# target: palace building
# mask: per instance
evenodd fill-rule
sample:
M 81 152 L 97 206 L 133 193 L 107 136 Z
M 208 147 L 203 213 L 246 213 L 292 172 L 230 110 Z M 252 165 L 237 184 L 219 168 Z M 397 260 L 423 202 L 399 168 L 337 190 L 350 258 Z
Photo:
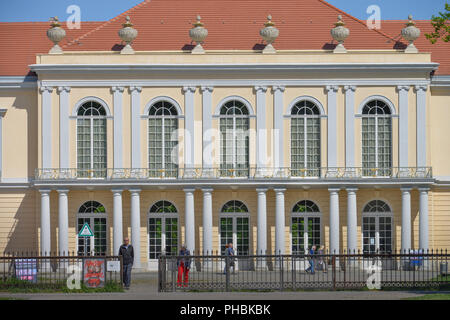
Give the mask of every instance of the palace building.
M 311 245 L 324 245 L 329 251 L 356 250 L 367 252 L 418 249 L 450 249 L 450 43 L 429 43 L 424 34 L 432 31 L 431 21 L 382 21 L 378 30 L 321 0 L 152 0 L 143 2 L 107 22 L 81 22 L 81 29 L 69 29 L 64 22 L 0 23 L 0 38 L 3 44 L 0 54 L 0 252 L 40 251 L 44 254 L 73 252 L 116 255 L 124 237 L 129 237 L 135 249 L 135 268 L 155 269 L 160 254 L 176 254 L 183 243 L 197 253 L 223 253 L 226 244 L 232 241 L 239 255 L 269 253 L 302 253 Z M 78 231 L 88 222 L 95 236 L 79 239 Z

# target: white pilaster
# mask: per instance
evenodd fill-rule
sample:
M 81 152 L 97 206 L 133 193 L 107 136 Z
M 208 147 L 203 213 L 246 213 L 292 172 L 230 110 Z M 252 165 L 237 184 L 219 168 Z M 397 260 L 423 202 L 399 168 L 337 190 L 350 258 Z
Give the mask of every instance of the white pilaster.
M 330 194 L 330 224 L 329 229 L 330 249 L 330 253 L 334 253 L 338 254 L 340 249 L 339 241 L 340 233 L 339 210 L 339 195 L 338 193 L 340 189 L 336 188 L 331 188 L 327 190 L 329 190 Z
M 399 86 L 397 87 L 399 98 L 399 167 L 404 168 L 409 167 L 408 160 L 408 94 L 410 87 L 408 86 Z
M 285 86 L 273 86 L 272 90 L 274 98 L 274 109 L 273 116 L 274 120 L 273 127 L 274 125 L 273 136 L 273 155 L 274 159 L 273 161 L 275 170 L 276 169 L 284 167 L 284 128 L 283 124 L 284 100 L 284 96 Z
M 40 250 L 43 256 L 50 256 L 51 247 L 50 220 L 50 194 L 51 190 L 39 190 L 41 197 L 41 229 L 40 238 L 41 246 Z
M 42 132 L 42 141 L 41 145 L 42 147 L 41 151 L 42 155 L 42 168 L 46 168 L 48 169 L 52 168 L 52 118 L 52 114 L 51 96 L 53 91 L 53 87 L 40 87 L 40 90 L 42 98 L 41 128 Z
M 344 86 L 345 98 L 345 152 L 345 162 L 347 168 L 351 168 L 355 167 L 355 111 L 354 113 L 355 105 L 355 97 L 356 86 Z
M 401 188 L 402 196 L 402 222 L 401 243 L 401 247 L 402 251 L 411 249 L 411 197 L 410 193 L 412 188 Z
M 346 188 L 347 194 L 347 250 L 352 253 L 357 250 L 357 200 L 356 193 L 357 189 L 353 188 Z
M 114 159 L 114 169 L 123 169 L 123 108 L 123 97 L 124 87 L 113 86 L 111 90 L 113 94 L 114 116 L 114 129 L 113 133 L 114 139 L 113 155 Z
M 202 114 L 203 136 L 203 141 L 202 158 L 203 168 L 212 168 L 213 164 L 213 157 L 212 140 L 213 136 L 212 129 L 212 97 L 213 87 L 207 87 L 203 86 L 205 87 L 201 87 L 202 99 Z
M 131 168 L 136 169 L 141 168 L 141 148 L 140 125 L 141 120 L 140 115 L 140 107 L 141 103 L 140 94 L 142 90 L 142 87 L 130 86 L 131 100 Z
M 416 93 L 417 117 L 417 127 L 416 131 L 417 135 L 417 148 L 416 146 L 417 154 L 417 167 L 426 167 L 426 152 L 427 154 L 426 145 L 427 138 L 426 131 L 426 125 L 427 119 L 426 114 L 427 108 L 426 104 L 427 100 L 426 98 L 427 86 L 416 86 L 415 89 Z
M 67 169 L 70 167 L 69 162 L 70 162 L 69 158 L 70 152 L 69 144 L 70 140 L 69 135 L 69 116 L 70 112 L 69 108 L 70 106 L 69 99 L 70 87 L 65 86 L 63 87 L 58 87 L 58 92 L 60 96 L 59 117 L 60 122 L 59 129 L 60 140 L 59 151 L 60 169 Z
M 191 86 L 183 87 L 183 91 L 185 98 L 185 127 L 184 142 L 185 168 L 193 168 L 194 166 L 195 143 L 194 142 L 195 118 L 195 114 L 194 95 L 197 87 Z
M 58 207 L 59 205 L 58 220 L 58 235 L 59 253 L 61 256 L 68 255 L 69 246 L 68 245 L 68 236 L 69 238 L 68 231 L 68 194 L 69 190 L 57 190 L 59 196 Z
M 122 199 L 122 195 L 123 189 L 114 189 L 110 191 L 112 191 L 113 195 L 113 255 L 117 255 L 120 247 L 123 242 L 123 228 Z
M 3 144 L 3 129 L 2 131 L 3 123 L 3 119 L 7 111 L 7 109 L 0 109 L 0 179 L 1 177 L 3 166 L 2 167 L 3 160 L 2 162 L 3 156 L 3 152 L 2 148 Z
M 267 212 L 266 195 L 267 189 L 264 189 L 256 189 L 257 193 L 257 255 L 265 255 L 267 250 Z
M 268 166 L 267 151 L 267 137 L 266 114 L 266 97 L 267 87 L 261 86 L 255 86 L 256 98 L 256 126 L 257 134 L 256 132 L 257 146 L 256 150 L 257 160 L 256 158 L 258 168 L 265 168 Z
M 338 86 L 332 86 L 330 85 L 326 87 L 328 106 L 328 137 L 327 142 L 328 168 L 337 168 L 337 149 L 338 151 L 337 142 L 337 96 Z
M 213 246 L 212 241 L 212 193 L 213 189 L 202 189 L 203 193 L 203 254 L 212 255 Z
M 274 189 L 276 195 L 275 224 L 275 254 L 285 254 L 285 193 L 286 189 Z
M 185 244 L 187 249 L 190 250 L 191 254 L 195 251 L 195 216 L 194 197 L 194 193 L 195 189 L 184 189 L 185 195 Z
M 141 189 L 130 189 L 131 199 L 131 243 L 134 249 L 134 268 L 141 268 L 141 256 L 140 245 L 141 233 L 140 228 L 141 230 L 140 213 L 140 195 Z
M 419 249 L 425 249 L 425 253 L 429 248 L 429 228 L 428 205 L 428 196 L 429 188 L 419 188 L 419 245 Z

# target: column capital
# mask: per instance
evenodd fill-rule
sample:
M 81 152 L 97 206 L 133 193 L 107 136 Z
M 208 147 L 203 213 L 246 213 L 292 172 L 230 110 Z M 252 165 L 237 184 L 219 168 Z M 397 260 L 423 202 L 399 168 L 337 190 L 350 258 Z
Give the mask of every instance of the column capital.
M 39 189 L 39 193 L 40 191 L 41 195 L 45 195 L 46 193 L 47 195 L 53 190 L 49 189 Z
M 283 193 L 288 189 L 284 188 L 275 188 L 273 189 L 275 193 Z
M 277 85 L 272 87 L 272 92 L 275 93 L 279 91 L 280 92 L 284 92 L 285 90 L 285 86 Z
M 404 186 L 406 187 L 402 187 L 399 189 L 403 192 L 411 192 L 412 188 L 413 187 Z
M 358 190 L 358 188 L 350 187 L 349 188 L 345 188 L 345 190 L 349 193 L 356 193 Z
M 130 86 L 129 89 L 130 93 L 132 93 L 132 94 L 136 92 L 137 93 L 141 93 L 142 91 L 142 87 L 136 86 Z
M 111 189 L 111 192 L 114 194 L 120 194 L 121 195 L 124 190 L 122 189 Z
M 186 193 L 191 193 L 195 192 L 195 188 L 186 188 L 182 190 Z
M 426 85 L 416 85 L 414 88 L 416 92 L 420 92 L 421 91 L 426 92 L 428 90 L 428 86 Z
M 211 193 L 215 190 L 214 189 L 209 187 L 208 187 L 201 188 L 202 192 L 205 193 Z
M 343 91 L 345 92 L 350 91 L 355 92 L 357 87 L 353 85 L 347 85 L 343 87 Z
M 39 89 L 40 93 L 49 92 L 47 93 L 52 93 L 53 91 L 53 87 L 47 86 L 41 86 Z
M 59 94 L 63 92 L 69 93 L 71 91 L 71 87 L 67 86 L 59 86 L 57 89 L 57 91 Z
M 418 191 L 422 193 L 422 192 L 426 193 L 424 192 L 428 192 L 430 191 L 430 187 L 420 187 L 419 186 Z
M 121 86 L 115 86 L 111 87 L 112 94 L 113 93 L 114 93 L 118 92 L 123 93 L 125 89 L 125 87 Z M 130 90 L 131 92 L 131 88 L 130 86 Z
M 339 87 L 340 86 L 334 85 L 327 85 L 325 88 L 326 92 L 329 93 L 331 91 L 336 93 L 338 91 Z
M 257 93 L 259 92 L 266 93 L 268 88 L 265 86 L 255 86 L 254 89 Z
M 268 190 L 268 188 L 257 188 L 256 191 L 258 193 L 266 193 Z
M 328 191 L 331 193 L 336 193 L 340 191 L 342 189 L 340 188 L 328 188 Z
M 212 86 L 201 86 L 200 88 L 200 92 L 202 93 L 206 91 L 212 93 L 214 89 L 214 87 Z
M 194 86 L 184 86 L 182 89 L 183 94 L 185 94 L 189 92 L 191 93 L 195 93 L 196 89 L 196 87 Z
M 404 85 L 399 85 L 398 87 L 397 85 L 397 90 L 399 93 L 403 91 L 409 92 L 410 88 L 410 86 Z
M 138 188 L 132 188 L 134 189 L 129 189 L 129 192 L 132 194 L 137 194 L 135 193 L 139 194 L 142 190 Z
M 66 194 L 71 190 L 67 189 L 57 189 L 56 191 L 60 194 Z

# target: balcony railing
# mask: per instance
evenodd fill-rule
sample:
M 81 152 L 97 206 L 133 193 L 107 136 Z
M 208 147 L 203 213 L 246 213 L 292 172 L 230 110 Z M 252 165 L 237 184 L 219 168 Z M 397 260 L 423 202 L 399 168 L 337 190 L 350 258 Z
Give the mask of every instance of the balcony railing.
M 363 168 L 357 167 L 347 168 L 343 167 L 329 168 L 259 168 L 255 167 L 243 168 L 207 168 L 196 167 L 192 168 L 152 169 L 145 168 L 139 169 L 130 169 L 130 168 L 118 169 L 36 169 L 35 180 L 42 181 L 93 180 L 172 180 L 183 179 L 187 180 L 220 179 L 228 179 L 283 180 L 292 179 L 331 180 L 336 179 L 340 180 L 359 179 L 430 179 L 433 177 L 431 167 L 414 167 L 370 168 Z

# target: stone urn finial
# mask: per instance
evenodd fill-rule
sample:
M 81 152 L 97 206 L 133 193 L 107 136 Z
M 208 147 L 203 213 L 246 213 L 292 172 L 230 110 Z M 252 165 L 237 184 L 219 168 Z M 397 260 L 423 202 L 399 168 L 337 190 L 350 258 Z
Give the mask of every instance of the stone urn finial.
M 408 15 L 408 23 L 406 23 L 406 27 L 402 29 L 401 33 L 403 38 L 407 41 L 409 41 L 409 44 L 405 50 L 405 53 L 418 53 L 418 49 L 414 46 L 414 41 L 419 38 L 421 33 L 420 29 L 415 26 L 415 24 L 412 19 L 413 19 L 412 15 Z
M 208 35 L 208 31 L 205 27 L 204 29 L 204 25 L 201 21 L 201 16 L 197 15 L 197 22 L 192 25 L 195 27 L 189 30 L 189 35 L 193 42 L 196 42 L 196 46 L 191 52 L 194 54 L 201 54 L 205 53 L 204 48 L 203 50 L 202 44 Z
M 136 38 L 138 34 L 137 30 L 133 28 L 133 25 L 129 16 L 127 16 L 126 19 L 126 23 L 123 24 L 123 28 L 119 30 L 118 34 L 122 41 L 126 42 L 126 46 L 121 50 L 121 54 L 134 54 L 134 50 L 131 46 L 132 40 L 133 42 Z
M 350 34 L 350 29 L 346 28 L 341 15 L 338 15 L 338 20 L 335 24 L 335 28 L 331 29 L 331 34 L 334 40 L 335 40 L 339 43 L 338 44 L 334 50 L 334 53 L 346 53 L 347 51 L 343 44 L 346 39 L 347 38 L 348 38 Z
M 263 39 L 263 40 L 267 42 L 267 44 L 263 51 L 263 53 L 276 53 L 276 49 L 272 45 L 278 37 L 279 35 L 279 31 L 275 26 L 275 25 L 272 21 L 272 16 L 268 15 L 267 19 L 269 20 L 264 24 L 264 28 L 260 30 L 260 34 Z
M 52 17 L 51 19 L 50 17 L 51 24 L 51 28 L 47 30 L 47 36 L 54 44 L 54 45 L 49 52 L 49 54 L 62 54 L 63 52 L 62 48 L 57 44 L 66 36 L 66 31 L 62 28 L 60 23 L 58 17 Z

